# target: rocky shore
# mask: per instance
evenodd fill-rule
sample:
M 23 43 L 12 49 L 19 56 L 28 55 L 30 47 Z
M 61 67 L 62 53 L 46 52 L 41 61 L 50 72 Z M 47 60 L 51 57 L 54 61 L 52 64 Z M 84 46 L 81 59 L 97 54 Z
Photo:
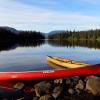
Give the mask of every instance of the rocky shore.
M 14 91 L 16 94 L 10 94 L 11 93 L 6 91 L 6 93 L 10 93 L 8 94 L 10 95 L 4 94 L 5 95 L 1 94 L 0 95 L 0 100 L 100 100 L 100 76 L 98 75 L 89 75 L 87 76 L 78 76 L 68 77 L 56 79 L 43 79 L 39 80 L 38 78 L 38 80 L 34 79 L 36 80 L 20 81 L 16 82 L 16 83 L 13 88 L 15 89 Z M 25 87 L 26 85 L 26 89 Z M 16 90 L 17 92 L 15 92 Z M 0 93 L 2 93 L 1 91 Z M 17 94 L 18 93 L 18 96 Z

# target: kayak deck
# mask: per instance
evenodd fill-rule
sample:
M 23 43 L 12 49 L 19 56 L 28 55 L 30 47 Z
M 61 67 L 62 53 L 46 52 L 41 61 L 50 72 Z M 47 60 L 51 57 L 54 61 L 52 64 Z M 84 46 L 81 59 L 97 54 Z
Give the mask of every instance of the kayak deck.
M 55 64 L 63 67 L 70 68 L 76 68 L 80 67 L 89 66 L 91 64 L 87 64 L 82 62 L 76 61 L 69 59 L 59 58 L 61 57 L 48 56 L 47 59 L 47 61 Z

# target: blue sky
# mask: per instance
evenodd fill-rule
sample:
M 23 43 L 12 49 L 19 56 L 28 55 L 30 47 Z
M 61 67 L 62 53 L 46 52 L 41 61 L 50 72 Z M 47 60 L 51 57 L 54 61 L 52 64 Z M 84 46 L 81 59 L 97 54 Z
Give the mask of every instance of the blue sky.
M 83 30 L 92 29 L 96 29 L 100 28 L 100 0 L 0 0 L 0 26 L 8 26 L 13 27 L 20 30 L 33 30 L 45 32 L 49 32 L 55 30 Z

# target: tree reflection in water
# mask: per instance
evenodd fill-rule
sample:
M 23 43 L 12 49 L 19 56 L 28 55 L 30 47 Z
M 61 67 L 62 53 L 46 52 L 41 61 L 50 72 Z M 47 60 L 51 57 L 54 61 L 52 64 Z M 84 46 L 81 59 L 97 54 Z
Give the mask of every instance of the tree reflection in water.
M 0 42 L 0 51 L 7 50 L 15 49 L 17 47 L 35 47 L 40 46 L 45 43 L 45 40 L 43 39 L 39 40 L 35 40 L 31 41 L 25 41 L 11 42 Z
M 94 40 L 96 41 L 88 40 L 75 40 L 77 41 L 73 40 L 59 40 L 61 39 L 56 40 L 52 39 L 54 40 L 51 39 L 47 41 L 49 42 L 48 43 L 53 46 L 58 46 L 62 47 L 60 46 L 65 47 L 63 46 L 70 47 L 76 47 L 77 46 L 82 47 L 86 47 L 91 48 L 100 49 L 100 41 Z

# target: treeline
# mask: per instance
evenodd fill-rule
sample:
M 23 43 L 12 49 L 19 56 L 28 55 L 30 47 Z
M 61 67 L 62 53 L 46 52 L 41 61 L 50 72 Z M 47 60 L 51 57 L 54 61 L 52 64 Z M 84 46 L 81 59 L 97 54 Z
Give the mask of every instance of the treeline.
M 17 38 L 17 34 L 14 33 L 9 30 L 3 29 L 5 28 L 0 28 L 0 44 L 2 42 L 6 42 L 15 41 Z
M 91 30 L 87 31 L 70 31 L 62 32 L 58 32 L 51 34 L 49 34 L 48 39 L 52 39 L 57 40 L 55 39 L 60 40 L 75 40 L 73 41 L 82 40 L 100 40 L 100 30 Z
M 34 31 L 20 31 L 18 35 L 19 39 L 28 40 L 26 39 L 30 40 L 35 39 L 33 40 L 41 39 L 45 39 L 45 35 L 44 37 L 43 33 Z
M 32 31 L 12 31 L 4 28 L 0 28 L 0 51 L 4 50 L 8 50 L 16 48 L 18 46 L 23 46 L 27 47 L 30 46 L 34 47 L 42 45 L 45 41 L 45 39 L 44 41 L 45 37 L 43 33 Z
M 23 46 L 27 45 L 26 46 L 28 45 L 31 46 L 35 44 L 38 45 L 39 42 L 39 45 L 41 41 L 41 43 L 44 42 L 45 37 L 43 33 L 32 31 L 20 31 L 20 33 L 18 35 L 18 44 L 23 45 L 21 46 L 25 45 Z
M 44 34 L 39 32 L 33 31 L 19 31 L 16 33 L 11 31 L 4 28 L 0 28 L 0 42 L 20 42 L 18 43 L 23 42 L 27 42 L 25 43 L 30 42 L 31 42 L 42 39 L 46 39 L 45 38 Z

